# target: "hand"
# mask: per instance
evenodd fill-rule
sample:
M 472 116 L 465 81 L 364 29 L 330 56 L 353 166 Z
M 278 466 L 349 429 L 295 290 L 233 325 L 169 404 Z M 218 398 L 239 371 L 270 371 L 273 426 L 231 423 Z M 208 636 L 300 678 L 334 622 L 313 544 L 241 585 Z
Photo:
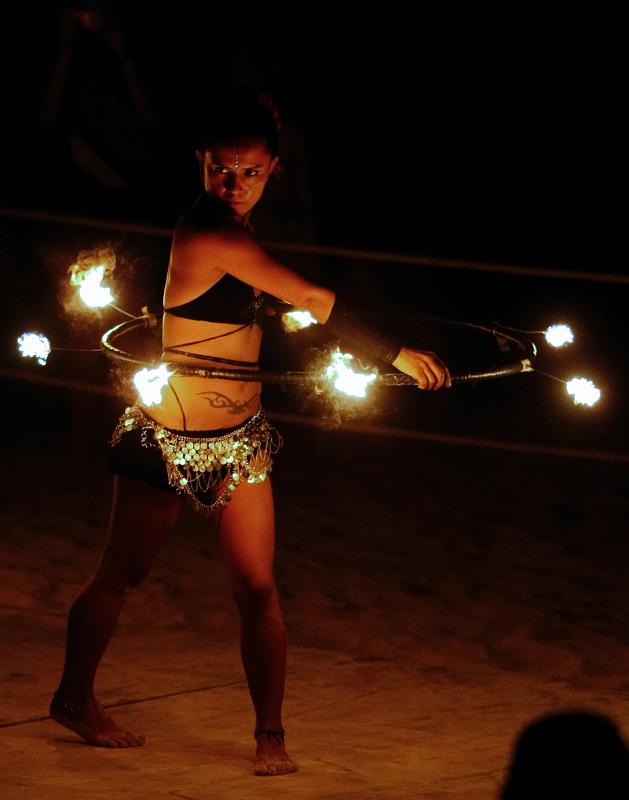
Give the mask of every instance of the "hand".
M 444 387 L 451 388 L 451 378 L 448 369 L 435 353 L 403 347 L 393 363 L 394 367 L 416 379 L 420 389 L 427 390 L 435 390 Z

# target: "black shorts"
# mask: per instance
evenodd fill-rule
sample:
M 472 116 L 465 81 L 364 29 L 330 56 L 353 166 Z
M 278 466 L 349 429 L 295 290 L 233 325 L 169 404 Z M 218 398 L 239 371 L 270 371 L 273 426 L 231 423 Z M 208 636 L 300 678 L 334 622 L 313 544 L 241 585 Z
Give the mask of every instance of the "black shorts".
M 110 447 L 108 458 L 108 468 L 111 473 L 125 477 L 141 480 L 155 488 L 170 492 L 177 492 L 177 489 L 169 484 L 167 471 L 160 449 L 152 435 L 146 436 L 143 443 L 143 428 L 137 428 L 123 434 L 118 442 Z M 246 420 L 233 427 L 200 431 L 182 431 L 172 429 L 174 433 L 200 438 L 224 436 L 246 424 L 252 417 Z
M 127 408 L 118 421 L 113 437 L 108 459 L 109 472 L 123 477 L 140 480 L 161 491 L 184 493 L 197 511 L 212 512 L 229 501 L 233 492 L 241 482 L 256 483 L 264 481 L 272 466 L 272 455 L 281 447 L 282 437 L 270 423 L 262 410 L 234 427 L 198 431 L 169 429 L 147 416 L 140 406 L 132 406 Z

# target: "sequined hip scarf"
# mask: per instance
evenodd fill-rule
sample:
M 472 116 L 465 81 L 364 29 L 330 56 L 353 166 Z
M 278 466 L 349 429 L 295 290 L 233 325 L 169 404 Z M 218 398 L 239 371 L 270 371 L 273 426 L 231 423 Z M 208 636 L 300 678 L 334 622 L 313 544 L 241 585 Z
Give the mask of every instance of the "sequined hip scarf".
M 118 421 L 113 433 L 111 445 L 116 445 L 124 434 L 140 428 L 142 447 L 159 447 L 166 470 L 169 485 L 189 498 L 195 510 L 210 513 L 228 502 L 237 486 L 242 482 L 257 483 L 264 481 L 272 466 L 272 456 L 282 447 L 282 437 L 269 421 L 262 409 L 241 425 L 218 436 L 212 436 L 212 431 L 195 431 L 189 432 L 171 430 L 152 419 L 138 406 L 127 407 Z M 206 503 L 198 496 L 212 491 L 213 502 Z

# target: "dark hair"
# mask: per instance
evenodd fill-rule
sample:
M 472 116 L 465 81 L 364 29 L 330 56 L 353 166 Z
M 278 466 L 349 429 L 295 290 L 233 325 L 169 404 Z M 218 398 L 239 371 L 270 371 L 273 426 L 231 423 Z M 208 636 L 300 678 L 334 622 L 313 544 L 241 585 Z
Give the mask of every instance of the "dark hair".
M 229 144 L 244 138 L 253 138 L 263 140 L 270 154 L 275 158 L 279 147 L 279 134 L 281 123 L 279 112 L 270 96 L 265 93 L 246 86 L 237 85 L 214 92 L 205 99 L 198 119 L 197 136 L 197 148 L 202 151 L 209 149 L 213 146 Z

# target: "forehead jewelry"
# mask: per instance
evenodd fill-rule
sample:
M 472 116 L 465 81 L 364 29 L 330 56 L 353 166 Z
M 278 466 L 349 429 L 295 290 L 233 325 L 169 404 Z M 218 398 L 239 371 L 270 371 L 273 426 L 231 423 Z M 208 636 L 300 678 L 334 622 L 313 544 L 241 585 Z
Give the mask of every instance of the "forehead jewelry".
M 234 168 L 236 172 L 239 170 L 240 156 L 238 148 L 236 150 L 235 162 L 235 166 Z

